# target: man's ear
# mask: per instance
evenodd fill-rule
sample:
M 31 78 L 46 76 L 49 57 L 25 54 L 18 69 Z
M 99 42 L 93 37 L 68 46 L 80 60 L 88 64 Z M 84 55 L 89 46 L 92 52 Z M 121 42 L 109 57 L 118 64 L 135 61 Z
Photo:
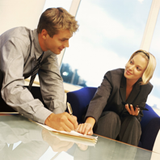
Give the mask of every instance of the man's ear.
M 46 29 L 42 29 L 41 34 L 42 38 L 45 39 L 49 36 L 47 30 Z

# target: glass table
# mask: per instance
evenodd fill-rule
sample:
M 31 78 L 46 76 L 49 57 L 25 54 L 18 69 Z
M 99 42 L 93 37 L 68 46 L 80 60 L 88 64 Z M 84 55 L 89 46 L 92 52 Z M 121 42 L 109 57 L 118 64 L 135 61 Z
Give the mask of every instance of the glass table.
M 3 160 L 74 160 L 132 160 L 156 160 L 160 159 L 160 155 L 159 154 L 130 145 L 116 141 L 111 139 L 98 136 L 98 140 L 96 144 L 87 146 L 86 144 L 81 143 L 74 141 L 69 140 L 64 140 L 60 138 L 55 134 L 53 134 L 49 131 L 23 117 L 19 115 L 1 115 L 0 118 L 0 159 Z

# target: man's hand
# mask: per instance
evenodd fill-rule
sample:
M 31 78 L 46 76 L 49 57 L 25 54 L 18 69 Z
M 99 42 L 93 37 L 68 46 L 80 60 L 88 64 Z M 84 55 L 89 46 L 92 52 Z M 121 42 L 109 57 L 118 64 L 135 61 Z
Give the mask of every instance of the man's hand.
M 77 129 L 78 125 L 77 118 L 74 116 L 73 116 L 66 112 L 59 114 L 55 114 L 53 113 L 46 119 L 45 124 L 50 127 L 57 130 L 71 132 L 69 131 L 73 130 Z

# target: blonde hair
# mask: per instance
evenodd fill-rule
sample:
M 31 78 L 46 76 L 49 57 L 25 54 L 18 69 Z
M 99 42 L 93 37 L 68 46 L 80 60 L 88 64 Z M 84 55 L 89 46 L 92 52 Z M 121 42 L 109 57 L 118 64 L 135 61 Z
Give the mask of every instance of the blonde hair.
M 37 29 L 38 35 L 44 29 L 46 29 L 50 37 L 53 37 L 53 35 L 58 34 L 59 30 L 63 29 L 65 30 L 69 30 L 71 33 L 76 32 L 79 26 L 76 21 L 74 16 L 73 16 L 64 9 L 62 8 L 49 8 L 43 12 L 40 18 Z
M 130 61 L 135 55 L 140 54 L 148 61 L 148 64 L 142 76 L 142 80 L 141 85 L 144 85 L 148 83 L 152 77 L 155 69 L 156 67 L 156 60 L 155 58 L 151 53 L 144 50 L 138 50 L 132 54 L 129 60 Z

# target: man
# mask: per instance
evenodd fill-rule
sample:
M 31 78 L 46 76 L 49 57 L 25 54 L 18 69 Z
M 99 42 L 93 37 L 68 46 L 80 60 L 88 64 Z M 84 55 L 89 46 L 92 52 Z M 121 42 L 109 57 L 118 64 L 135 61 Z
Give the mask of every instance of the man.
M 69 40 L 74 32 L 78 29 L 78 24 L 74 17 L 68 13 L 65 9 L 61 8 L 49 8 L 41 15 L 37 29 L 33 30 L 23 27 L 18 27 L 7 31 L 0 36 L 0 85 L 1 95 L 0 110 L 4 111 L 12 109 L 19 112 L 22 115 L 28 118 L 33 120 L 47 125 L 55 129 L 60 130 L 69 131 L 74 130 L 78 126 L 77 122 L 76 117 L 70 115 L 66 112 L 64 112 L 66 108 L 66 104 L 64 102 L 64 94 L 63 81 L 61 77 L 57 60 L 57 56 L 65 47 L 69 47 Z M 40 63 L 38 73 L 40 84 L 40 93 L 33 89 L 34 94 L 41 94 L 42 94 L 43 100 L 35 99 L 32 94 L 28 88 L 24 84 L 24 79 L 27 78 L 33 74 L 34 67 L 38 63 Z M 42 59 L 38 62 L 39 60 L 42 56 Z

